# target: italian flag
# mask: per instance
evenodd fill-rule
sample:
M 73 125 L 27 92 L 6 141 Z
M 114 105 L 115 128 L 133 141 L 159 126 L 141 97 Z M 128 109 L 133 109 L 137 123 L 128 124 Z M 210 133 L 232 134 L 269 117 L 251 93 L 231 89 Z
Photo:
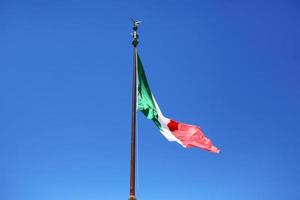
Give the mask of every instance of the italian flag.
M 193 125 L 185 124 L 168 118 L 163 115 L 150 89 L 142 64 L 141 59 L 137 53 L 137 62 L 138 80 L 137 92 L 138 108 L 148 119 L 152 120 L 159 129 L 162 135 L 169 141 L 176 142 L 186 148 L 197 147 L 209 151 L 216 153 L 219 153 L 219 149 L 212 144 L 211 140 L 206 137 L 202 131 L 200 127 Z

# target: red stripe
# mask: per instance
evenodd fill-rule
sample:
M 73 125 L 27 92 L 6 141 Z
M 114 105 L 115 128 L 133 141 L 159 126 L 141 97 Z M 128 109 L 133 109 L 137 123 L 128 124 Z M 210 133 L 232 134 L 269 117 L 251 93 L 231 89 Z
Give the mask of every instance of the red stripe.
M 178 122 L 174 120 L 170 120 L 170 121 L 167 125 L 169 129 L 177 139 L 179 139 L 185 147 L 196 147 L 210 151 L 215 153 L 219 153 L 219 149 L 212 144 L 211 140 L 206 137 L 202 131 L 199 126 L 190 125 Z

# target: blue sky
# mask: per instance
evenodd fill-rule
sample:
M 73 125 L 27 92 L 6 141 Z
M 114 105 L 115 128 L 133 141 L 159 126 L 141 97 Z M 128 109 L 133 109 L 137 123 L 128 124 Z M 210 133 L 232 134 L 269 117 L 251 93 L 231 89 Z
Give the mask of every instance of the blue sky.
M 162 110 L 166 116 L 184 122 L 199 125 L 221 150 L 219 155 L 196 149 L 185 149 L 174 143 L 170 143 L 161 136 L 154 124 L 138 113 L 138 149 L 137 198 L 145 200 L 155 199 L 190 200 L 210 199 L 247 200 L 253 199 L 292 200 L 300 198 L 300 159 L 299 155 L 300 135 L 300 75 L 299 36 L 300 4 L 297 0 L 277 1 L 226 1 L 222 0 L 208 1 L 187 0 L 183 1 L 39 1 L 15 1 L 1 0 L 0 6 L 0 200 L 110 200 L 127 199 L 129 190 L 129 158 L 132 62 L 131 27 L 129 15 L 141 19 L 139 52 L 151 87 Z

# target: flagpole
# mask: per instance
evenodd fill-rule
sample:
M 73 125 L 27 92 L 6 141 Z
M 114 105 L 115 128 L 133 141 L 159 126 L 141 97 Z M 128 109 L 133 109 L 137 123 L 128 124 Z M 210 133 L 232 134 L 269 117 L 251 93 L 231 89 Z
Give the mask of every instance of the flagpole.
M 138 36 L 137 32 L 139 23 L 141 22 L 137 21 L 136 21 L 131 18 L 133 22 L 133 31 L 132 36 L 133 38 L 132 43 L 134 52 L 133 59 L 133 72 L 132 93 L 132 110 L 131 131 L 131 146 L 130 167 L 130 189 L 129 200 L 136 200 L 135 193 L 135 172 L 136 172 L 135 168 L 136 164 L 135 165 L 136 157 L 136 96 L 137 98 L 136 89 L 137 84 L 136 82 L 137 62 L 137 54 Z

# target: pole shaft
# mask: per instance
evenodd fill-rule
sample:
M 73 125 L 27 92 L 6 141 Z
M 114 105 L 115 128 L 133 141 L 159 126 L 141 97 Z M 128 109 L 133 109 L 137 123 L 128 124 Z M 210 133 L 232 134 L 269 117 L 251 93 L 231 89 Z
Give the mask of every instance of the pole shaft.
M 129 200 L 135 200 L 135 173 L 136 149 L 136 71 L 137 65 L 136 67 L 137 61 L 137 50 L 135 45 L 134 47 L 133 66 L 133 73 L 132 92 L 132 111 L 131 130 L 131 151 L 130 170 L 130 195 Z
M 137 86 L 136 78 L 137 76 L 137 46 L 139 42 L 138 41 L 138 36 L 137 32 L 140 21 L 136 21 L 131 18 L 133 21 L 133 35 L 132 33 L 133 39 L 132 44 L 134 48 L 133 57 L 133 70 L 132 91 L 132 111 L 131 132 L 131 149 L 130 170 L 130 191 L 129 200 L 136 200 L 135 193 L 135 175 L 136 169 L 135 171 L 136 163 L 136 115 L 137 91 L 136 92 Z

